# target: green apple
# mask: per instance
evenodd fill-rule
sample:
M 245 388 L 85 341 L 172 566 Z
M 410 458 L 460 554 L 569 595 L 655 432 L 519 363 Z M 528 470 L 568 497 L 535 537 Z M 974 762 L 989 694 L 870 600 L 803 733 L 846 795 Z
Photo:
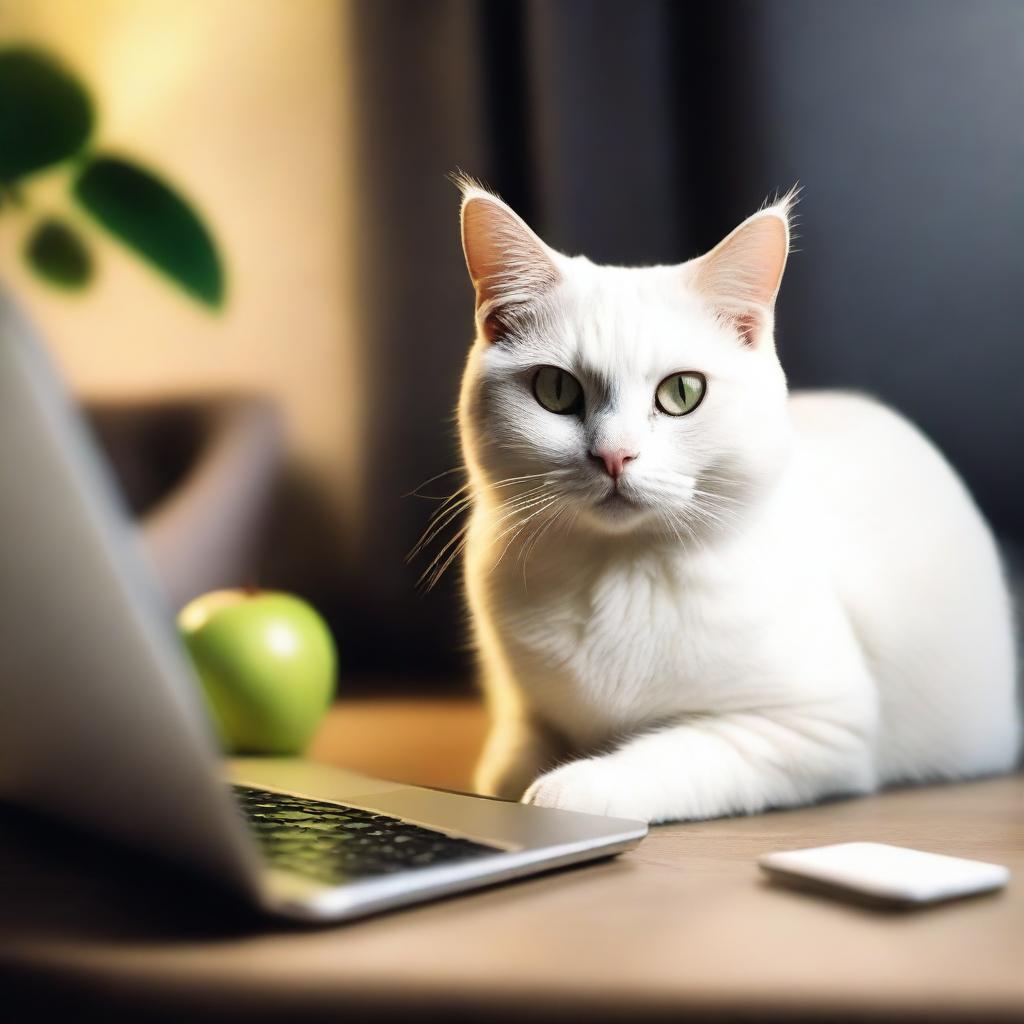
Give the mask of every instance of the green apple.
M 323 717 L 334 693 L 336 656 L 330 632 L 320 615 L 305 601 L 285 593 L 250 589 L 214 591 L 194 599 L 179 613 L 178 624 L 199 675 L 215 725 L 226 750 L 234 753 L 294 754 L 302 751 Z

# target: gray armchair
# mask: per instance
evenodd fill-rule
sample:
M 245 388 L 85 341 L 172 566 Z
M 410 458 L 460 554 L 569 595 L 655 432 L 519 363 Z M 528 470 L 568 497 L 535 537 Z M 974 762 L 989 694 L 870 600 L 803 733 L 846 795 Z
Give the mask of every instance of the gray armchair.
M 173 608 L 178 608 L 194 596 L 209 590 L 255 582 L 258 566 L 259 548 L 282 464 L 283 440 L 280 420 L 272 401 L 260 397 L 228 396 L 185 402 L 95 404 L 86 410 L 113 466 L 131 510 L 137 516 L 144 543 Z

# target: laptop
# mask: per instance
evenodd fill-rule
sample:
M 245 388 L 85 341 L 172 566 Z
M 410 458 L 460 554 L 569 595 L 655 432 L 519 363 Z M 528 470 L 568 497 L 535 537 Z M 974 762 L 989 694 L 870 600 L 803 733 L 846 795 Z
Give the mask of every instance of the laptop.
M 340 921 L 619 853 L 636 845 L 648 831 L 644 823 L 536 807 L 386 781 L 296 758 L 221 758 L 188 657 L 106 466 L 31 330 L 7 296 L 0 294 L 0 801 L 18 804 L 196 871 L 268 914 L 309 922 Z

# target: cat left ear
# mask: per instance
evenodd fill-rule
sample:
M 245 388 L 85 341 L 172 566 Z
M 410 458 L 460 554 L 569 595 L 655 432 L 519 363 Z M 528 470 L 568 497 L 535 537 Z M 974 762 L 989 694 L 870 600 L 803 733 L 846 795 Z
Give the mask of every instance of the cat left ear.
M 483 334 L 489 341 L 495 341 L 530 304 L 560 281 L 560 276 L 555 264 L 555 254 L 509 206 L 468 179 L 458 181 L 463 193 L 461 213 L 462 240 L 468 270 L 476 292 L 477 319 Z
M 711 251 L 693 262 L 695 286 L 716 311 L 735 326 L 743 342 L 753 348 L 771 335 L 775 302 L 785 268 L 790 242 L 790 215 L 797 196 L 794 190 L 775 203 L 754 214 L 735 229 Z

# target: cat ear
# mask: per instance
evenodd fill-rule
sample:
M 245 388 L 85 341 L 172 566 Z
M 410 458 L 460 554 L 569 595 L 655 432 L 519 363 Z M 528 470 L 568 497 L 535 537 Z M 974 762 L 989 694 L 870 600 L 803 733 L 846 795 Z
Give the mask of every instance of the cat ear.
M 468 270 L 476 292 L 476 312 L 480 329 L 489 342 L 497 340 L 537 298 L 556 284 L 561 279 L 555 263 L 556 256 L 513 210 L 500 200 L 467 179 L 459 180 L 463 195 L 461 214 L 462 242 Z
M 775 302 L 789 251 L 791 210 L 796 201 L 796 190 L 753 215 L 736 228 L 710 252 L 694 261 L 696 287 L 721 316 L 733 323 L 745 344 L 754 347 L 771 334 Z

